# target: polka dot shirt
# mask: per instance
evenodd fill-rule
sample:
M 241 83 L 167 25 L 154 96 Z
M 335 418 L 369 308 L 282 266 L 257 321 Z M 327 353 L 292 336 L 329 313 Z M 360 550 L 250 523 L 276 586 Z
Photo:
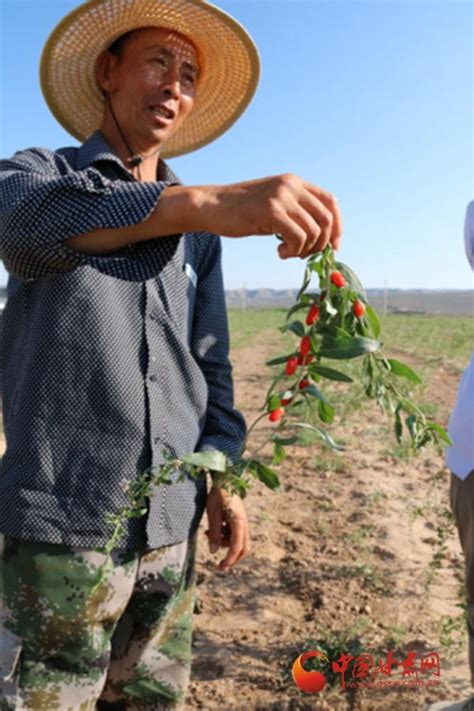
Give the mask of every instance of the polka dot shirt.
M 137 182 L 109 146 L 99 130 L 80 146 L 57 149 L 29 148 L 0 163 L 0 255 L 9 274 L 1 338 L 2 398 L 6 448 L 0 467 L 0 532 L 18 538 L 92 548 L 104 544 L 112 532 L 103 519 L 127 503 L 126 484 L 146 469 L 158 470 L 163 461 L 163 448 L 178 456 L 195 451 L 222 450 L 232 459 L 237 454 L 246 432 L 244 417 L 234 408 L 232 369 L 229 359 L 229 336 L 222 275 L 220 236 L 207 233 L 188 233 L 143 241 L 106 254 L 86 255 L 64 245 L 66 238 L 100 228 L 124 227 L 142 222 L 151 214 L 165 186 L 180 183 L 167 164 L 160 159 L 156 182 Z M 172 484 L 154 488 L 145 517 L 129 520 L 118 547 L 140 550 L 174 544 L 194 535 L 203 514 L 207 496 L 207 481 L 188 476 L 178 484 L 178 469 L 172 475 Z

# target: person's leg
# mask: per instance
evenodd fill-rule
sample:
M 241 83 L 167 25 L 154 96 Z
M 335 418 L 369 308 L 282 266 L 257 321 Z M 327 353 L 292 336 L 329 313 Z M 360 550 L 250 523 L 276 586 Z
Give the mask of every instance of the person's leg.
M 1 710 L 56 711 L 94 711 L 105 681 L 110 653 L 110 640 L 118 620 L 127 604 L 133 589 L 139 554 L 127 551 L 113 552 L 114 569 L 108 572 L 103 583 L 91 594 L 98 578 L 99 567 L 105 560 L 105 555 L 89 550 L 60 545 L 22 541 L 5 536 L 3 550 L 0 554 L 0 584 L 0 706 Z
M 455 517 L 462 549 L 465 557 L 465 581 L 467 596 L 467 608 L 469 643 L 469 661 L 472 687 L 474 687 L 474 469 L 464 481 L 451 472 L 450 491 L 450 501 L 452 510 Z
M 192 621 L 196 595 L 195 571 L 196 533 L 192 538 L 177 544 L 146 552 L 141 557 L 134 591 L 126 610 L 118 623 L 112 641 L 112 652 L 106 684 L 97 707 L 98 711 L 125 709 L 129 711 L 148 710 L 179 709 L 183 707 L 190 676 L 191 664 Z

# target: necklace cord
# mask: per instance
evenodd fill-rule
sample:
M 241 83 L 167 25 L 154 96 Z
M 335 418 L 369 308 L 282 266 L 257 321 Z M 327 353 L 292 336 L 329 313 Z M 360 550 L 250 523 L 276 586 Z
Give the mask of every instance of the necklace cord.
M 157 150 L 153 152 L 148 156 L 143 157 L 139 154 L 134 154 L 123 133 L 115 114 L 108 91 L 106 94 L 111 113 L 117 128 L 124 143 L 126 147 L 130 154 L 130 158 L 128 159 L 130 162 L 132 167 L 137 167 L 138 179 L 141 180 L 140 164 L 146 159 L 153 156 L 161 150 L 161 147 Z

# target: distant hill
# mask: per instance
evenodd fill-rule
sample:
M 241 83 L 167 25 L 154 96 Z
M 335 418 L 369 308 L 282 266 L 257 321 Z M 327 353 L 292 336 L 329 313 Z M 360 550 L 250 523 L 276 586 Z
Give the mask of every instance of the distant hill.
M 384 289 L 367 289 L 367 296 L 369 301 L 379 313 L 383 313 L 385 298 L 387 313 L 419 313 L 453 315 L 474 315 L 474 291 L 464 290 L 436 290 L 416 289 L 412 290 L 392 289 L 387 290 L 386 297 L 384 295 Z M 245 290 L 226 290 L 226 305 L 231 308 L 268 308 L 275 307 L 288 308 L 295 302 L 298 290 L 249 289 Z
M 386 298 L 387 313 L 421 313 L 447 315 L 474 315 L 474 291 L 464 290 L 435 290 L 417 289 L 411 290 L 389 289 L 384 298 L 384 289 L 367 289 L 367 298 L 380 314 L 384 311 L 384 299 Z M 288 308 L 295 302 L 298 289 L 277 290 L 273 289 L 248 289 L 244 290 L 225 290 L 227 308 Z M 0 286 L 0 305 L 6 300 L 6 289 Z

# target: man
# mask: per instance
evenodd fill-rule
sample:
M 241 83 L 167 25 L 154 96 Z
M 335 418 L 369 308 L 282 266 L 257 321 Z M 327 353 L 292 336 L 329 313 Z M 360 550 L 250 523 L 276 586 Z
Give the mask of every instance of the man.
M 10 274 L 2 344 L 3 406 L 7 446 L 0 471 L 0 530 L 3 534 L 0 678 L 3 707 L 27 709 L 182 708 L 190 673 L 192 612 L 195 598 L 194 560 L 197 528 L 206 507 L 211 553 L 222 546 L 230 548 L 218 568 L 227 571 L 250 552 L 248 524 L 242 500 L 192 477 L 156 489 L 148 501 L 146 518 L 130 518 L 113 556 L 113 568 L 97 589 L 97 572 L 105 557 L 95 549 L 109 539 L 103 517 L 124 505 L 126 487 L 141 471 L 160 469 L 163 448 L 178 456 L 188 452 L 217 449 L 238 457 L 245 435 L 245 422 L 234 406 L 219 236 L 280 235 L 279 257 L 307 256 L 329 244 L 340 245 L 341 221 L 336 201 L 329 193 L 291 174 L 223 186 L 183 186 L 162 158 L 202 147 L 229 127 L 250 102 L 258 80 L 258 56 L 250 37 L 231 17 L 202 1 L 90 0 L 61 21 L 46 44 L 41 65 L 42 86 L 48 104 L 62 125 L 84 143 L 54 151 L 38 148 L 21 151 L 0 164 L 2 258 Z
M 453 443 L 446 451 L 446 463 L 451 471 L 449 492 L 451 509 L 454 515 L 465 562 L 465 581 L 467 604 L 468 654 L 469 661 L 471 684 L 474 688 L 474 438 L 474 353 L 461 379 L 454 408 L 449 423 L 449 433 Z M 474 200 L 467 205 L 464 227 L 464 238 L 465 252 L 470 265 L 474 269 Z M 462 711 L 474 711 L 474 696 L 462 706 Z

